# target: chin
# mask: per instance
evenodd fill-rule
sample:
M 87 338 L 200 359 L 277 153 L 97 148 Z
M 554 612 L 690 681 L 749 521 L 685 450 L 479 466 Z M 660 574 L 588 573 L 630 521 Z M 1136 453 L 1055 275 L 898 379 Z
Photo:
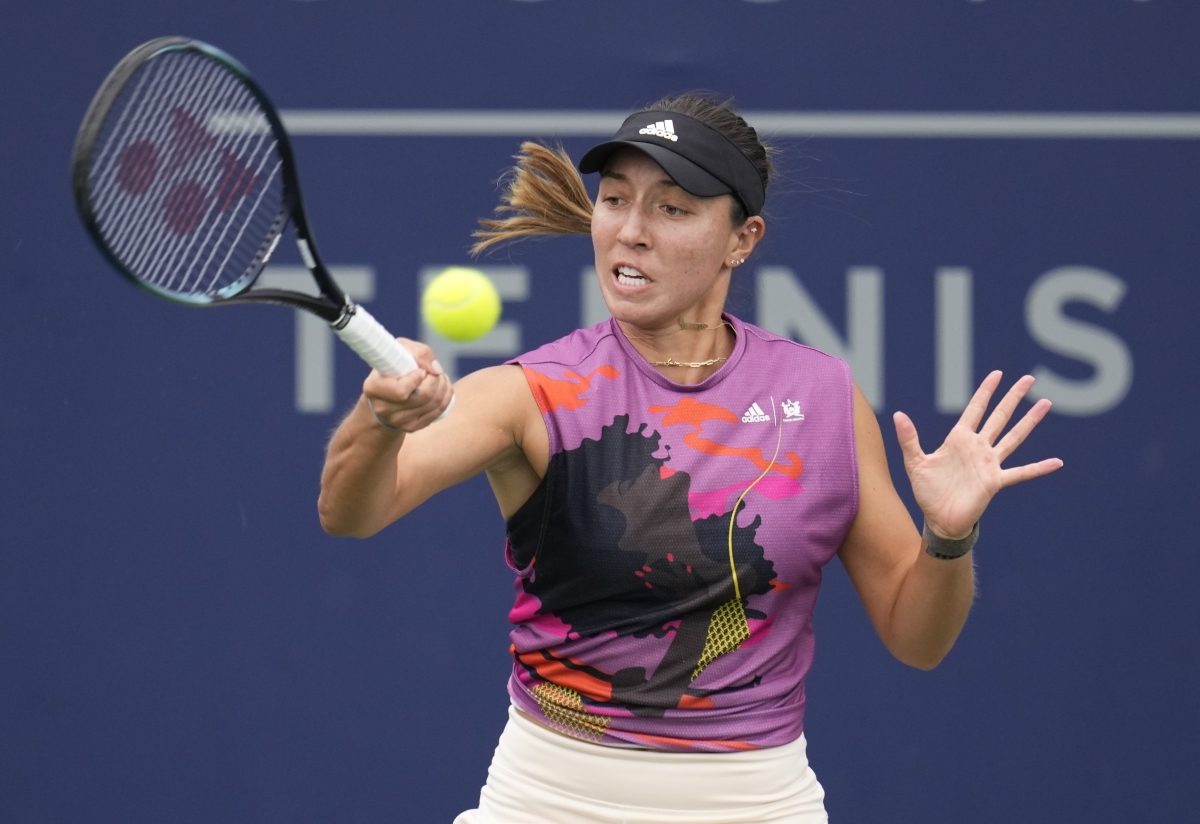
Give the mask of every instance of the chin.
M 638 304 L 625 300 L 618 299 L 605 301 L 611 315 L 620 322 L 651 328 L 673 322 L 678 313 L 673 314 L 656 307 Z

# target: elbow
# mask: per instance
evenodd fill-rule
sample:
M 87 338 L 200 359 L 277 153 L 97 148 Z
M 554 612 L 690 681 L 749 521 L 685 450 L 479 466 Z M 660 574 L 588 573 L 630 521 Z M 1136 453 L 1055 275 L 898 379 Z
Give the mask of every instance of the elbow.
M 320 524 L 325 533 L 334 537 L 356 537 L 353 531 L 349 526 L 327 517 L 323 514 L 319 513 L 319 518 Z
M 318 508 L 318 515 L 320 524 L 323 530 L 329 535 L 336 537 L 361 537 L 356 534 L 352 524 L 341 521 Z
M 370 525 L 357 518 L 349 517 L 348 513 L 341 512 L 329 502 L 326 495 L 322 493 L 318 500 L 317 508 L 319 521 L 322 528 L 327 534 L 336 537 L 351 537 L 361 539 L 369 538 L 378 532 L 382 527 Z
M 359 525 L 338 522 L 320 516 L 320 522 L 323 529 L 327 534 L 336 537 L 348 537 L 360 539 L 366 539 L 378 533 L 379 529 L 373 529 L 365 528 Z
M 348 535 L 346 525 L 337 517 L 337 513 L 330 502 L 326 491 L 323 487 L 317 502 L 317 511 L 320 524 L 323 530 L 331 536 L 341 537 Z
M 960 620 L 939 621 L 931 626 L 927 623 L 921 625 L 903 624 L 891 627 L 891 632 L 879 634 L 889 652 L 900 662 L 919 670 L 930 671 L 938 667 L 951 651 L 960 635 L 965 619 L 964 614 Z
M 904 664 L 923 671 L 931 671 L 938 667 L 945 657 L 944 652 L 943 654 L 925 655 L 909 655 L 904 657 L 896 656 Z
M 924 671 L 931 671 L 940 665 L 950 651 L 950 647 L 931 647 L 927 646 L 919 647 L 904 647 L 893 645 L 888 648 L 895 659 L 906 665 Z

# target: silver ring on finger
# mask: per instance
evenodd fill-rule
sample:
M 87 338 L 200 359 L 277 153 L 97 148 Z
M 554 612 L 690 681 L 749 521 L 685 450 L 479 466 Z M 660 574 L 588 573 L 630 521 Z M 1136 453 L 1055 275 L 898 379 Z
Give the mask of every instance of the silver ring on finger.
M 416 387 L 411 393 L 409 397 L 411 399 L 418 397 L 420 393 L 419 387 Z

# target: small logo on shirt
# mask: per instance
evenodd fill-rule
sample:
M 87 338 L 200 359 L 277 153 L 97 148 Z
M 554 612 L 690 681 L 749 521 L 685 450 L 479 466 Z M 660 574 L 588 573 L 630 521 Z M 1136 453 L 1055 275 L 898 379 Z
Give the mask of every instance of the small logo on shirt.
M 639 130 L 639 134 L 655 136 L 677 142 L 679 138 L 674 132 L 673 121 L 669 119 L 650 124 Z
M 801 406 L 799 402 L 788 399 L 782 402 L 782 407 L 785 417 L 783 422 L 803 421 L 805 417 L 801 410 Z
M 743 415 L 741 419 L 742 423 L 770 422 L 772 418 L 764 412 L 759 405 L 755 402 L 747 410 Z

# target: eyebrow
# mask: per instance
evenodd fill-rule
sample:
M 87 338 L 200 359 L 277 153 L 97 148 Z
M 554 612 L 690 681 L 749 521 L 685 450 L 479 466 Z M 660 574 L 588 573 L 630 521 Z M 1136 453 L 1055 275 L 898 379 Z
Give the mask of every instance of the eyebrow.
M 628 177 L 620 173 L 606 169 L 599 172 L 602 179 L 607 178 L 624 182 L 628 182 Z M 655 184 L 656 185 L 678 188 L 682 188 L 672 178 L 666 176 Z

